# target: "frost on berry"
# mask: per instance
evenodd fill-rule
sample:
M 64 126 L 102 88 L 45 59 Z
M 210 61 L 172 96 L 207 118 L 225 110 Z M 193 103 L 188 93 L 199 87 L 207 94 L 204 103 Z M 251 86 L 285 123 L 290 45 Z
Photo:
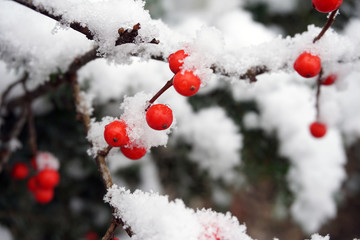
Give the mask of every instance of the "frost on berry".
M 107 116 L 107 117 L 102 118 L 102 120 L 98 122 L 95 121 L 95 119 L 92 119 L 89 128 L 90 126 L 87 136 L 88 141 L 92 142 L 92 147 L 86 152 L 91 156 L 95 157 L 99 151 L 101 151 L 107 148 L 109 146 L 108 145 L 104 138 L 104 132 L 105 126 L 114 121 L 119 119 L 112 117 Z
M 171 127 L 163 131 L 157 131 L 149 127 L 146 121 L 146 114 L 145 110 L 147 106 L 147 101 L 151 99 L 152 95 L 139 92 L 135 96 L 131 97 L 125 97 L 123 102 L 120 107 L 123 112 L 120 118 L 126 122 L 127 126 L 127 130 L 129 138 L 131 144 L 138 147 L 142 147 L 148 150 L 152 147 L 161 146 L 166 146 L 168 139 L 168 135 L 171 131 Z
M 168 57 L 169 67 L 174 74 L 175 72 L 175 74 L 180 71 L 182 66 L 184 62 L 184 59 L 189 55 L 183 50 L 179 50 L 174 53 L 173 53 Z

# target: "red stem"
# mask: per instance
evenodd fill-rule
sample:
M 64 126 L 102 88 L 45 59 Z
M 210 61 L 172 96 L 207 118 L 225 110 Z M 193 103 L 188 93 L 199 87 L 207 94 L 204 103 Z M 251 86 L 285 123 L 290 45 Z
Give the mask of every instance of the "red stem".
M 167 81 L 165 85 L 147 102 L 149 103 L 145 110 L 146 112 L 148 109 L 157 99 L 158 98 L 168 89 L 173 85 L 173 78 L 175 77 L 173 77 L 168 81 Z
M 319 34 L 319 35 L 314 38 L 313 43 L 314 43 L 321 39 L 326 32 L 331 26 L 334 22 L 338 11 L 338 9 L 337 9 L 332 12 L 331 13 L 327 21 L 322 30 Z

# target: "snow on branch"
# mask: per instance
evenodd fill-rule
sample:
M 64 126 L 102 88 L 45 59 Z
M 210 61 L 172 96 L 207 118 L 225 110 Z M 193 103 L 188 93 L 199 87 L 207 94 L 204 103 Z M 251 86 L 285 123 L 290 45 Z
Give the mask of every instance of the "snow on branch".
M 124 188 L 114 184 L 108 191 L 104 198 L 105 202 L 109 203 L 115 210 L 114 217 L 122 219 L 125 223 L 125 228 L 130 225 L 134 233 L 132 240 L 181 240 L 185 239 L 190 240 L 206 240 L 210 239 L 233 240 L 253 240 L 246 232 L 246 226 L 238 222 L 237 218 L 228 213 L 225 214 L 216 212 L 210 209 L 194 210 L 185 206 L 182 200 L 177 199 L 169 201 L 168 196 L 164 196 L 153 192 L 145 192 L 138 190 L 132 193 Z M 329 236 L 323 237 L 315 233 L 310 240 L 329 240 Z
M 165 61 L 169 54 L 181 48 L 185 49 L 190 55 L 186 60 L 184 66 L 185 70 L 196 69 L 196 73 L 206 81 L 212 77 L 213 73 L 235 79 L 248 79 L 252 82 L 256 81 L 256 76 L 266 72 L 293 71 L 292 66 L 295 59 L 304 50 L 320 56 L 326 66 L 338 67 L 360 58 L 356 51 L 349 51 L 356 48 L 356 43 L 344 36 L 339 35 L 330 29 L 327 33 L 319 38 L 321 29 L 310 25 L 307 32 L 291 37 L 278 37 L 255 46 L 245 47 L 229 46 L 224 40 L 229 33 L 224 33 L 214 28 L 204 26 L 198 29 L 195 36 L 186 36 L 171 29 L 160 21 L 151 19 L 149 13 L 145 10 L 143 1 L 122 0 L 102 2 L 66 1 L 55 1 L 35 0 L 31 1 L 17 0 L 15 1 L 59 21 L 64 26 L 70 27 L 92 39 L 99 45 L 98 54 L 110 60 L 120 64 L 132 62 L 131 56 L 137 56 L 145 60 L 152 59 Z M 312 43 L 316 37 L 316 44 Z

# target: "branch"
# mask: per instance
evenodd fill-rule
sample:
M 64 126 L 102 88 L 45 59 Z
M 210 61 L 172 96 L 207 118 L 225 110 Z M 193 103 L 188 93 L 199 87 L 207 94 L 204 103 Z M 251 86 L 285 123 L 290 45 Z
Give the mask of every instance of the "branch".
M 98 58 L 97 53 L 97 46 L 80 57 L 75 59 L 70 65 L 67 72 L 63 74 L 59 73 L 52 75 L 52 80 L 48 81 L 44 84 L 31 91 L 26 95 L 20 96 L 9 101 L 7 105 L 7 110 L 13 109 L 27 101 L 32 101 L 36 98 L 55 90 L 64 83 L 69 81 L 71 75 L 77 72 L 81 67 L 85 65 L 89 62 L 97 58 Z
M 21 116 L 19 118 L 15 124 L 15 125 L 10 133 L 8 137 L 8 142 L 17 137 L 21 132 L 26 121 L 28 113 L 28 110 L 24 103 Z M 11 149 L 10 151 L 8 144 L 7 146 L 2 149 L 1 148 L 0 157 L 0 173 L 3 169 L 5 164 L 6 164 L 12 153 Z
M 25 6 L 46 16 L 60 22 L 62 21 L 62 16 L 60 15 L 55 15 L 43 8 L 38 6 L 35 6 L 31 0 L 13 0 L 13 1 Z M 88 28 L 86 27 L 81 26 L 81 24 L 77 22 L 71 22 L 69 26 L 76 31 L 77 31 L 85 35 L 89 40 L 93 40 L 94 38 L 94 36 Z
M 14 87 L 19 84 L 25 81 L 28 77 L 28 73 L 26 71 L 23 76 L 24 77 L 22 77 L 18 80 L 9 85 L 3 93 L 1 97 L 0 108 L 0 114 L 1 112 L 2 106 L 3 106 L 7 96 Z
M 32 100 L 28 99 L 28 101 L 26 101 L 25 106 L 27 110 L 28 114 L 27 115 L 28 124 L 29 138 L 29 143 L 31 151 L 33 156 L 36 156 L 37 152 L 36 133 L 35 127 L 33 114 L 32 109 Z M 27 87 L 26 88 L 26 83 L 24 80 L 22 83 L 25 94 L 25 97 L 28 97 L 29 93 Z
M 102 151 L 99 151 L 95 159 L 99 171 L 105 188 L 108 189 L 113 185 L 112 177 L 108 167 L 105 159 L 108 154 L 113 147 L 109 146 Z M 114 232 L 118 225 L 122 226 L 130 237 L 133 235 L 131 228 L 126 226 L 124 222 L 120 219 L 113 218 L 112 222 L 102 240 L 110 240 L 113 238 Z M 81 101 L 80 92 L 81 92 L 80 87 L 78 83 L 76 74 L 71 75 L 71 84 L 75 101 L 75 106 L 79 106 Z M 86 108 L 81 111 L 77 111 L 78 116 L 81 120 L 84 126 L 87 134 L 89 132 L 91 120 L 89 114 L 86 114 Z M 88 142 L 92 145 L 91 141 Z M 114 213 L 114 208 L 113 211 Z

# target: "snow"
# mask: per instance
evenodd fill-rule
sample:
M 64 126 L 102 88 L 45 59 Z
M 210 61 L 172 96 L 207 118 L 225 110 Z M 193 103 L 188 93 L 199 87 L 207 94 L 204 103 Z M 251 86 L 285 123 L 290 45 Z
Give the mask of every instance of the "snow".
M 5 33 L 0 35 L 0 94 L 25 72 L 29 73 L 29 89 L 47 81 L 51 73 L 65 72 L 73 60 L 93 47 L 99 45 L 98 54 L 105 58 L 93 61 L 79 71 L 79 79 L 83 85 L 90 81 L 89 89 L 81 94 L 82 103 L 78 107 L 83 113 L 92 114 L 91 96 L 95 96 L 95 103 L 104 104 L 114 99 L 116 103 L 108 106 L 106 110 L 112 113 L 100 120 L 93 119 L 87 137 L 93 143 L 88 153 L 93 156 L 107 147 L 103 134 L 105 125 L 117 119 L 124 119 L 128 124 L 128 130 L 131 141 L 147 148 L 172 144 L 181 138 L 192 145 L 190 158 L 215 179 L 222 178 L 230 182 L 234 179 L 232 169 L 241 163 L 240 153 L 242 146 L 240 130 L 221 108 L 214 107 L 194 112 L 185 98 L 177 95 L 173 89 L 169 90 L 157 101 L 171 105 L 176 120 L 171 129 L 160 132 L 149 129 L 144 118 L 146 102 L 172 76 L 165 63 L 148 60 L 153 56 L 166 56 L 179 49 L 184 49 L 191 55 L 185 59 L 184 68 L 195 72 L 203 81 L 199 94 L 228 85 L 209 69 L 215 65 L 230 76 L 233 97 L 238 101 L 255 100 L 261 112 L 245 114 L 244 123 L 247 129 L 263 128 L 268 134 L 276 134 L 280 142 L 280 153 L 291 161 L 290 170 L 287 177 L 295 199 L 291 207 L 292 216 L 308 232 L 314 232 L 329 219 L 336 215 L 335 195 L 339 193 L 345 177 L 344 165 L 346 161 L 344 145 L 353 143 L 360 135 L 359 99 L 359 58 L 360 46 L 359 19 L 352 19 L 342 34 L 330 29 L 316 45 L 312 43 L 313 38 L 320 32 L 321 28 L 310 25 L 307 30 L 292 37 L 280 36 L 252 19 L 249 13 L 241 8 L 244 2 L 235 0 L 220 2 L 216 0 L 186 1 L 189 5 L 173 1 L 162 1 L 164 9 L 168 11 L 167 18 L 172 27 L 161 20 L 153 20 L 144 8 L 144 1 L 136 0 L 52 0 L 33 0 L 34 4 L 63 17 L 60 25 L 54 21 L 11 1 L 0 0 L 0 32 Z M 202 226 L 193 216 L 200 213 L 187 209 L 180 200 L 169 203 L 166 197 L 138 191 L 132 194 L 123 189 L 114 189 L 107 193 L 118 196 L 110 202 L 120 209 L 127 222 L 139 232 L 136 239 L 147 239 L 152 234 L 160 239 L 193 239 Z M 323 140 L 313 139 L 308 132 L 308 125 L 315 120 L 315 79 L 303 79 L 293 73 L 293 62 L 305 50 L 321 57 L 325 74 L 338 73 L 339 79 L 334 86 L 322 87 L 320 98 L 320 119 L 328 125 L 329 131 Z M 168 224 L 163 236 L 155 229 L 149 219 L 163 212 L 174 211 L 174 218 L 184 219 L 171 225 L 164 220 L 157 224 Z M 142 24 L 134 44 L 115 45 L 119 28 L 129 29 L 138 23 Z M 236 79 L 251 67 L 264 65 L 272 73 L 258 77 L 258 82 L 252 85 Z M 298 1 L 256 0 L 268 4 L 272 12 L 287 13 L 295 8 Z M 74 21 L 86 26 L 94 36 L 93 42 L 68 27 Z M 143 178 L 157 175 L 150 159 L 147 155 L 141 169 Z M 109 161 L 121 160 L 116 167 L 124 167 L 128 164 L 118 155 L 118 148 L 110 152 Z M 141 202 L 158 205 L 155 209 L 136 209 Z M 161 191 L 156 178 L 153 182 L 141 187 Z M 170 236 L 175 227 L 189 229 L 189 233 L 182 231 L 178 237 Z M 18 86 L 9 93 L 9 99 L 24 93 Z M 153 38 L 160 39 L 160 44 L 148 44 Z M 330 239 L 313 234 L 312 240 Z M 141 219 L 137 222 L 136 213 L 140 214 L 140 210 L 145 211 Z M 227 218 L 231 225 L 237 224 Z M 131 66 L 118 65 L 131 63 Z M 130 55 L 141 56 L 136 59 Z
M 131 143 L 138 146 L 146 148 L 148 150 L 152 147 L 162 146 L 166 146 L 168 139 L 168 135 L 171 131 L 175 124 L 175 118 L 172 124 L 168 129 L 159 131 L 153 129 L 149 127 L 146 121 L 146 112 L 145 110 L 148 105 L 148 101 L 152 98 L 153 95 L 142 92 L 138 92 L 135 96 L 131 97 L 125 97 L 120 107 L 123 112 L 119 119 L 124 120 L 127 125 L 127 133 Z
M 58 170 L 60 166 L 60 162 L 59 161 L 53 154 L 49 152 L 45 152 L 39 151 L 37 154 L 35 159 L 36 163 L 36 167 L 38 171 L 40 171 L 44 169 L 49 169 Z
M 224 240 L 252 240 L 253 238 L 246 234 L 246 225 L 240 224 L 238 220 L 228 212 L 224 214 L 208 209 L 194 210 L 185 206 L 184 202 L 179 199 L 169 201 L 168 196 L 159 194 L 154 192 L 144 192 L 138 189 L 132 193 L 123 187 L 113 185 L 107 192 L 104 197 L 104 201 L 110 204 L 115 210 L 113 214 L 115 217 L 121 219 L 125 224 L 125 228 L 131 225 L 131 230 L 134 234 L 130 239 L 139 240 L 169 240 L 167 239 L 180 240 L 186 239 L 191 240 L 205 240 L 218 238 Z M 324 237 L 318 234 L 313 234 L 310 240 L 330 240 L 329 236 Z
M 0 225 L 0 238 L 3 240 L 13 240 L 12 234 L 11 233 L 9 229 L 4 226 Z
M 186 239 L 191 240 L 200 240 L 207 239 L 206 235 L 212 234 L 211 225 L 215 225 L 219 229 L 218 233 L 222 240 L 252 240 L 245 232 L 247 227 L 240 225 L 236 218 L 231 216 L 230 213 L 225 214 L 219 213 L 204 209 L 195 211 L 186 207 L 182 200 L 178 199 L 171 201 L 165 196 L 152 192 L 145 192 L 138 190 L 132 193 L 124 188 L 113 185 L 108 191 L 104 198 L 105 202 L 108 202 L 115 210 L 114 216 L 123 220 L 127 225 L 131 226 L 131 230 L 136 234 L 131 239 L 138 240 L 165 240 L 169 239 L 178 240 Z
M 229 182 L 234 179 L 234 174 L 233 169 L 240 164 L 241 159 L 240 154 L 240 150 L 242 147 L 242 138 L 238 128 L 232 120 L 228 117 L 223 109 L 219 107 L 211 107 L 213 108 L 203 109 L 193 115 L 192 118 L 182 123 L 182 125 L 175 134 L 179 134 L 183 138 L 189 143 L 191 143 L 192 149 L 189 155 L 190 159 L 198 164 L 201 169 L 207 170 L 214 179 L 221 178 Z
M 60 30 L 55 34 L 51 34 L 57 22 L 53 20 L 25 7 L 11 1 L 0 0 L 0 32 L 5 33 L 0 35 L 0 59 L 4 60 L 10 67 L 19 69 L 23 72 L 28 72 L 31 81 L 28 87 L 32 88 L 39 84 L 49 79 L 49 75 L 60 71 L 65 72 L 69 64 L 73 61 L 75 57 L 84 53 L 89 50 L 92 44 L 83 35 L 71 30 Z M 36 31 L 34 31 L 34 26 L 36 26 Z
M 82 114 L 84 114 L 90 116 L 91 116 L 94 110 L 92 104 L 92 102 L 95 97 L 95 95 L 87 93 L 83 91 L 80 91 L 79 96 L 79 103 L 77 106 L 77 111 Z

